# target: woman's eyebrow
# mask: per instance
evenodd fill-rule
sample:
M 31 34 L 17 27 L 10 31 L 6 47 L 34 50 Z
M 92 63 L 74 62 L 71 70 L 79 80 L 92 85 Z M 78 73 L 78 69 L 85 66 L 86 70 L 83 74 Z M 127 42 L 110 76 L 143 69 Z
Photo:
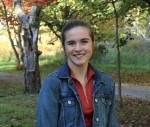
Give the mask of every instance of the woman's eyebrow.
M 76 42 L 74 40 L 70 40 L 65 43 Z
M 90 40 L 89 38 L 82 38 L 81 41 L 85 41 Z M 69 40 L 67 41 L 66 42 L 66 43 L 75 42 L 74 40 Z
M 82 38 L 84 39 L 80 39 L 83 40 L 91 40 L 88 38 Z

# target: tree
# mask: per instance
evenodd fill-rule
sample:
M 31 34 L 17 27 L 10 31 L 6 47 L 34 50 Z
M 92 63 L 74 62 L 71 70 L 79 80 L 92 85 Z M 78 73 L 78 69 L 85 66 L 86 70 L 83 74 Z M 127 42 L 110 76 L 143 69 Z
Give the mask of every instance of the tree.
M 121 67 L 120 56 L 120 48 L 119 39 L 119 35 L 118 30 L 119 32 L 118 28 L 119 30 L 119 17 L 116 7 L 115 3 L 117 2 L 113 0 L 111 2 L 114 9 L 114 12 L 116 20 L 116 37 L 117 51 L 117 65 L 118 79 L 118 86 L 119 98 L 120 102 L 119 100 L 120 104 L 120 107 L 122 107 L 122 100 L 121 85 L 121 75 L 120 71 Z
M 33 5 L 31 9 L 27 14 L 22 10 L 21 5 L 21 0 L 14 0 L 14 5 L 15 11 L 20 20 L 22 24 L 22 27 L 24 32 L 22 36 L 23 40 L 22 39 L 24 46 L 23 44 L 24 50 L 24 55 L 23 57 L 24 61 L 24 65 L 25 73 L 24 71 L 25 85 L 25 92 L 30 93 L 38 93 L 40 89 L 41 85 L 41 80 L 39 68 L 39 57 L 42 53 L 42 52 L 38 50 L 37 39 L 38 41 L 38 34 L 39 24 L 39 20 L 37 20 L 37 17 L 39 17 L 41 9 L 41 7 L 37 5 Z
M 38 33 L 40 21 L 39 18 L 41 10 L 43 5 L 47 5 L 52 2 L 53 2 L 56 4 L 58 3 L 57 0 L 32 0 L 34 1 L 26 0 L 14 0 L 14 4 L 15 12 L 17 15 L 20 21 L 21 22 L 16 22 L 19 24 L 17 24 L 13 22 L 13 28 L 16 28 L 17 25 L 18 29 L 14 29 L 14 34 L 15 32 L 14 38 L 16 38 L 17 45 L 19 48 L 22 55 L 24 66 L 25 74 L 24 72 L 25 93 L 35 93 L 39 92 L 41 85 L 41 81 L 39 67 L 39 57 L 42 53 L 42 52 L 38 50 Z M 9 25 L 10 20 L 15 19 L 16 19 L 15 15 L 12 15 L 11 16 L 10 13 L 12 11 L 12 14 L 14 14 L 12 10 L 12 6 L 12 4 L 13 0 L 1 0 L 3 3 L 4 7 L 4 11 L 5 13 L 2 12 L 2 15 L 0 12 L 0 16 L 2 16 L 4 16 L 6 23 L 7 29 L 11 44 L 16 56 L 18 63 L 20 63 L 19 58 L 20 58 L 15 48 L 14 42 L 10 32 L 10 23 Z M 23 28 L 23 34 L 21 37 L 21 32 Z M 7 14 L 8 10 L 11 10 L 11 11 L 8 13 Z M 6 6 L 7 4 L 8 8 L 6 10 Z M 10 15 L 10 16 L 8 18 L 8 15 Z M 21 44 L 22 41 L 23 44 Z
M 42 53 L 42 52 L 38 50 L 38 34 L 40 23 L 40 19 L 39 17 L 43 6 L 48 4 L 52 2 L 56 2 L 54 3 L 57 4 L 57 0 L 50 0 L 52 1 L 44 0 L 38 0 L 28 1 L 14 0 L 14 4 L 15 12 L 19 18 L 22 25 L 23 30 L 23 34 L 22 36 L 23 40 L 24 56 L 23 55 L 24 62 L 24 66 L 25 74 L 24 72 L 25 82 L 25 92 L 28 93 L 38 93 L 41 87 L 41 80 L 39 66 L 39 57 Z M 25 6 L 23 11 L 21 1 Z
M 95 34 L 96 32 L 98 37 L 99 33 L 97 31 L 99 30 L 97 26 L 100 20 L 98 19 L 102 17 L 99 15 L 103 14 L 97 9 L 94 8 L 96 8 L 95 5 L 98 4 L 98 5 L 101 3 L 96 2 L 96 4 L 90 6 L 90 4 L 86 4 L 83 0 L 73 0 L 75 1 L 69 0 L 60 0 L 59 3 L 55 4 L 50 4 L 43 9 L 41 13 L 41 19 L 44 23 L 45 26 L 48 26 L 51 31 L 55 34 L 58 39 L 61 39 L 60 35 L 62 28 L 67 21 L 71 19 L 79 19 L 84 20 L 90 23 L 93 27 L 95 31 Z
M 6 27 L 7 31 L 11 46 L 14 52 L 17 62 L 17 67 L 21 66 L 23 64 L 23 60 L 21 59 L 23 54 L 23 49 L 21 43 L 20 36 L 21 24 L 20 25 L 17 19 L 14 14 L 13 15 L 12 9 L 8 8 L 11 6 L 12 1 L 1 0 L 2 5 L 1 6 L 2 9 L 1 10 L 0 19 L 1 17 L 1 23 Z M 17 43 L 17 45 L 15 45 L 14 41 L 14 37 Z M 12 31 L 13 29 L 15 34 L 13 35 L 12 36 Z M 19 53 L 16 48 L 17 46 L 19 50 Z M 15 28 L 17 27 L 18 29 Z

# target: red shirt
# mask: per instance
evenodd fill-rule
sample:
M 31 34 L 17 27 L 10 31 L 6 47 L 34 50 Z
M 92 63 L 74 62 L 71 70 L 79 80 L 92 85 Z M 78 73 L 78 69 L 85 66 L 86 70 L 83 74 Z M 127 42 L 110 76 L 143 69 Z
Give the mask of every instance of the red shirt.
M 84 118 L 86 126 L 87 127 L 92 127 L 93 110 L 92 92 L 93 90 L 93 81 L 92 76 L 94 75 L 94 71 L 92 70 L 90 66 L 88 68 L 87 77 L 88 83 L 87 81 L 86 88 L 86 95 L 85 95 L 81 84 L 75 77 L 72 71 L 70 71 L 71 73 L 71 77 L 73 80 L 76 88 L 79 95 L 82 107 L 83 115 L 84 113 Z

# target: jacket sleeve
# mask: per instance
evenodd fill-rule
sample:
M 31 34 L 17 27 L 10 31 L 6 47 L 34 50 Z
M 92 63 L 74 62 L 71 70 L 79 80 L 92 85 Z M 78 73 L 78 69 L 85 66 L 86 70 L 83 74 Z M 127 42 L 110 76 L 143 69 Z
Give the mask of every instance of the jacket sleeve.
M 119 123 L 116 113 L 115 106 L 115 84 L 113 81 L 113 90 L 112 94 L 113 94 L 112 96 L 112 100 L 110 101 L 112 101 L 109 112 L 108 120 L 107 127 L 119 127 L 120 126 Z
M 59 102 L 58 93 L 57 85 L 55 81 L 49 78 L 47 78 L 45 79 L 40 92 L 39 95 L 37 106 L 37 127 L 57 127 L 58 117 L 59 111 L 58 106 Z

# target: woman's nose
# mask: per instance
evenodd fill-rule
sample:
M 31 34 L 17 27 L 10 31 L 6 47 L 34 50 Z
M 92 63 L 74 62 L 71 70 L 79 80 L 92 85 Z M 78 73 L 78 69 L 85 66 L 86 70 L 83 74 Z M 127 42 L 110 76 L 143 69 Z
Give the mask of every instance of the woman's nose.
M 77 43 L 75 47 L 76 52 L 77 51 L 81 51 L 82 49 L 82 45 L 79 43 Z

